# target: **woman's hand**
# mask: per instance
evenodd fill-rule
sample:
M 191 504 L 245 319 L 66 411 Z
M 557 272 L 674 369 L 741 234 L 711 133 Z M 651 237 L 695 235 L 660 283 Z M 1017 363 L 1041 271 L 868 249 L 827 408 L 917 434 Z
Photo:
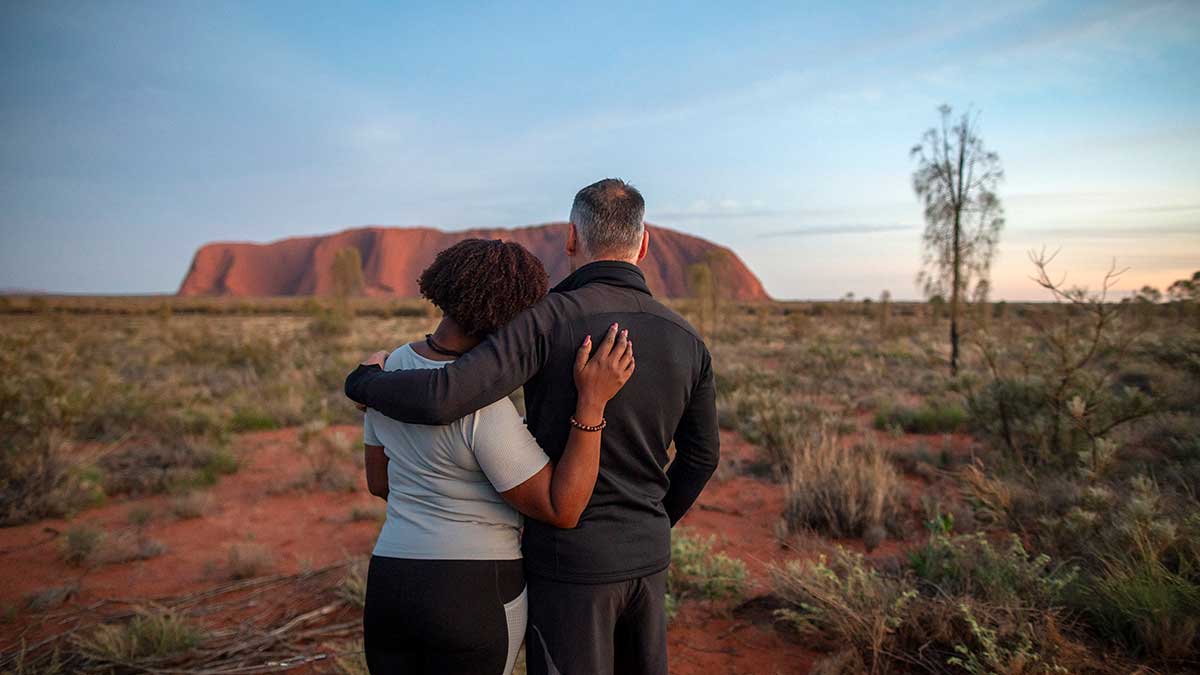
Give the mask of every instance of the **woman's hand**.
M 596 426 L 601 422 L 605 405 L 627 382 L 635 368 L 632 346 L 627 330 L 618 332 L 618 325 L 614 322 L 589 360 L 592 344 L 591 336 L 587 336 L 578 351 L 574 368 L 574 377 L 578 393 L 576 420 L 583 424 Z

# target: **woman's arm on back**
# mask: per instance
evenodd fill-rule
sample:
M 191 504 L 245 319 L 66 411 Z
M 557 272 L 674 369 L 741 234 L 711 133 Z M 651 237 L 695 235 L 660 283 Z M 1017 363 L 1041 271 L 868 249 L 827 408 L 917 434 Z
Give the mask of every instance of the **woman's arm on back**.
M 586 431 L 574 426 L 559 462 L 555 466 L 548 462 L 538 472 L 522 483 L 501 493 L 502 497 L 523 514 L 556 527 L 574 528 L 592 495 L 598 473 L 601 431 Z M 591 340 L 590 335 L 579 348 L 574 368 L 578 397 L 574 419 L 583 426 L 599 426 L 603 423 L 605 406 L 630 377 L 634 369 L 632 346 L 625 331 L 618 333 L 618 326 L 614 323 L 590 360 Z
M 364 464 L 368 489 L 371 494 L 387 501 L 389 492 L 388 469 L 388 460 L 383 446 L 378 445 L 364 444 Z

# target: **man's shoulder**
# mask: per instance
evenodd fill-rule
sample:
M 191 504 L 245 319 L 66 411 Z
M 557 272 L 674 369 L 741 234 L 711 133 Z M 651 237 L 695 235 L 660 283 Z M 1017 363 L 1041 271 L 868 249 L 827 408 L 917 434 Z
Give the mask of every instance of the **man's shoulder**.
M 596 314 L 625 313 L 648 315 L 680 331 L 702 343 L 703 339 L 699 332 L 682 316 L 652 296 L 630 290 L 600 285 L 588 285 L 576 289 L 551 293 L 542 301 L 547 303 L 545 310 L 561 322 Z M 613 298 L 618 295 L 622 300 L 615 302 L 595 302 L 599 298 Z
M 693 326 L 681 315 L 672 309 L 656 299 L 651 297 L 644 302 L 644 311 L 654 315 L 660 319 L 678 328 L 696 340 L 702 343 L 703 338 L 697 329 Z

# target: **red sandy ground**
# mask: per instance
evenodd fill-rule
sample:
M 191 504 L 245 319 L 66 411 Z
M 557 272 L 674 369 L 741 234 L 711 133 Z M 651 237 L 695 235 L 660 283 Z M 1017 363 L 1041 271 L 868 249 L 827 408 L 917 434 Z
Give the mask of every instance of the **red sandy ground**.
M 213 507 L 201 519 L 177 520 L 168 515 L 169 497 L 118 500 L 84 512 L 71 521 L 51 520 L 0 530 L 0 607 L 21 607 L 27 594 L 77 581 L 81 591 L 71 602 L 81 606 L 106 598 L 134 599 L 178 596 L 223 583 L 229 548 L 236 544 L 262 547 L 273 555 L 272 573 L 288 573 L 369 554 L 380 525 L 372 520 L 354 522 L 349 516 L 353 507 L 382 507 L 362 486 L 354 493 L 284 489 L 304 472 L 307 464 L 299 457 L 296 429 L 243 434 L 237 442 L 243 461 L 242 469 L 210 489 Z M 735 602 L 685 601 L 671 626 L 669 644 L 673 672 L 683 674 L 754 673 L 807 673 L 818 654 L 772 624 L 770 609 L 752 610 Z M 723 468 L 682 523 L 694 533 L 715 535 L 717 549 L 747 562 L 749 577 L 746 599 L 768 593 L 767 565 L 789 557 L 816 555 L 811 551 L 788 551 L 779 544 L 774 530 L 785 505 L 782 485 L 738 473 L 735 466 L 754 459 L 755 449 L 731 434 L 723 435 Z M 166 545 L 167 553 L 146 561 L 104 565 L 88 570 L 67 566 L 60 558 L 59 534 L 73 524 L 87 523 L 108 531 L 130 531 L 129 512 L 136 507 L 149 508 L 154 514 L 144 534 Z M 10 647 L 24 628 L 36 622 L 22 609 L 11 623 L 0 624 L 0 648 Z M 897 549 L 890 541 L 874 555 L 885 555 Z M 333 431 L 358 436 L 356 427 L 343 427 Z

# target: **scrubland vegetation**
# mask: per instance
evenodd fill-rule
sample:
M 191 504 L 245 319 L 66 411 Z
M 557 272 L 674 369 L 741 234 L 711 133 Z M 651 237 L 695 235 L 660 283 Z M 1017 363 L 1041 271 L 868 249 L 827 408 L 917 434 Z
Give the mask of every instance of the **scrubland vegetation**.
M 833 652 L 818 665 L 820 672 L 962 672 L 981 673 L 1187 671 L 1200 667 L 1200 481 L 1200 310 L 1193 297 L 1165 305 L 1113 302 L 1103 295 L 1110 278 L 1094 293 L 1060 287 L 1038 260 L 1040 279 L 1053 303 L 1011 306 L 994 304 L 970 306 L 958 377 L 945 377 L 946 350 L 937 304 L 880 307 L 881 303 L 784 306 L 730 312 L 712 338 L 720 371 L 721 423 L 756 443 L 788 494 L 781 532 L 801 534 L 810 554 L 774 568 L 774 591 L 787 606 L 778 616 Z M 903 552 L 881 557 L 863 555 L 887 539 L 899 540 Z
M 1074 673 L 1187 672 L 1200 667 L 1200 314 L 1195 301 L 1116 303 L 1049 284 L 1047 304 L 983 303 L 964 306 L 959 374 L 949 375 L 945 309 L 937 303 L 851 302 L 701 306 L 679 301 L 683 314 L 700 311 L 717 370 L 721 426 L 756 446 L 757 460 L 721 467 L 783 493 L 777 536 L 787 552 L 768 578 L 778 628 L 822 651 L 817 672 Z M 261 313 L 250 303 L 139 301 L 8 301 L 0 338 L 0 516 L 7 525 L 73 514 L 122 495 L 170 494 L 161 512 L 130 512 L 122 532 L 103 532 L 73 522 L 58 539 L 61 559 L 85 567 L 155 553 L 143 529 L 156 518 L 204 519 L 213 507 L 204 490 L 241 467 L 234 433 L 295 426 L 300 482 L 279 489 L 343 491 L 354 486 L 340 458 L 354 454 L 355 439 L 321 433 L 325 425 L 358 422 L 358 413 L 341 398 L 342 379 L 362 354 L 421 336 L 432 324 L 426 307 L 373 301 L 325 306 L 309 301 L 268 301 Z M 55 647 L 56 663 L 177 665 L 225 639 L 185 605 L 130 610 Z M 748 592 L 748 561 L 722 553 L 722 541 L 684 528 L 674 538 L 670 591 L 672 608 L 706 599 L 737 604 Z M 240 541 L 223 549 L 217 578 L 237 589 L 279 581 L 270 552 Z M 294 615 L 332 603 L 348 626 L 361 603 L 363 569 L 296 577 L 326 581 Z M 379 519 L 379 511 L 359 507 L 335 515 L 350 522 Z M 348 641 L 335 662 L 350 672 L 361 665 Z M 57 606 L 79 589 L 49 589 L 41 606 Z M 46 646 L 20 663 L 50 664 Z
M 132 298 L 127 306 L 102 298 L 89 307 L 74 299 L 35 299 L 4 301 L 10 312 L 0 333 L 0 473 L 0 524 L 13 524 L 69 514 L 113 496 L 184 492 L 210 485 L 223 475 L 237 471 L 238 461 L 230 446 L 230 433 L 357 420 L 357 414 L 341 397 L 341 380 L 365 350 L 397 344 L 416 335 L 427 322 L 424 306 L 362 303 L 347 310 L 315 303 L 266 301 L 267 307 L 293 309 L 295 314 L 263 316 L 243 313 L 242 304 L 179 301 L 184 308 L 205 308 L 205 314 L 178 313 L 160 299 L 153 304 Z M 312 449 L 313 479 L 327 486 L 345 485 L 345 479 L 324 470 L 321 452 Z

